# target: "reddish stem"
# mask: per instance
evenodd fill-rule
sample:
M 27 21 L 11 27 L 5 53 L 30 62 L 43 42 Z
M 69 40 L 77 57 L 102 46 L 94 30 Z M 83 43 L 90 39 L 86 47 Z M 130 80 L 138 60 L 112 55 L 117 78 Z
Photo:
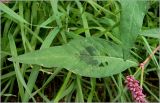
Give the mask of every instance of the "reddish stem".
M 158 47 L 154 49 L 150 55 L 146 58 L 144 62 L 140 63 L 140 68 L 143 69 L 144 69 L 144 67 L 146 64 L 152 57 L 159 49 L 160 51 L 160 45 L 158 46 L 156 46 Z

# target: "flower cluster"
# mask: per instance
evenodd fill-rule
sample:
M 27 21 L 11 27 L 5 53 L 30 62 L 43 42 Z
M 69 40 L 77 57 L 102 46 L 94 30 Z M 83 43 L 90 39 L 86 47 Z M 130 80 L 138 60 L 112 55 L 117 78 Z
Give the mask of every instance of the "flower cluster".
M 127 76 L 125 82 L 126 83 L 129 90 L 130 90 L 134 100 L 136 101 L 134 102 L 142 103 L 146 103 L 145 96 L 142 92 L 142 89 L 139 85 L 139 81 L 135 80 L 133 76 L 129 75 L 131 76 Z

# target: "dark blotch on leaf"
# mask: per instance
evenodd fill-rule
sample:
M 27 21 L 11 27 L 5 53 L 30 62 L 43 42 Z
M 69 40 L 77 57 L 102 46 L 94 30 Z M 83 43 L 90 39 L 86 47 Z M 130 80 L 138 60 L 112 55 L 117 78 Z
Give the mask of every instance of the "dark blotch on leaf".
M 90 46 L 89 46 L 87 47 L 82 51 L 80 53 L 80 60 L 81 60 L 88 64 L 89 65 L 93 65 L 94 66 L 98 65 L 98 61 L 93 59 L 95 58 L 92 56 L 96 56 L 95 51 L 96 53 L 96 49 Z
M 85 49 L 87 50 L 85 51 L 89 51 L 88 52 L 91 56 L 95 56 L 96 49 L 91 46 L 87 46 Z
M 105 62 L 106 65 L 108 65 L 108 62 Z

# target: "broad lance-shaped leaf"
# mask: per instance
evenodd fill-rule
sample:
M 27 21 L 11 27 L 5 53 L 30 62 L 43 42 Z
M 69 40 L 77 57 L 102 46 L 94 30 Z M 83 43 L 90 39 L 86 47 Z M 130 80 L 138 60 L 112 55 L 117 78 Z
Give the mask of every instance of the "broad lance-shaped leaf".
M 120 36 L 122 43 L 122 45 L 124 53 L 123 52 L 124 56 L 124 59 L 128 59 L 128 58 L 130 54 L 130 49 L 132 48 L 137 37 L 140 32 L 142 25 L 144 16 L 146 13 L 148 9 L 149 5 L 149 1 L 147 0 L 119 0 L 121 5 L 121 9 L 120 22 Z
M 18 58 L 11 59 L 9 60 L 17 61 L 21 63 L 31 64 L 35 64 L 40 65 L 46 67 L 56 67 L 65 68 L 68 70 L 80 75 L 90 77 L 101 77 L 110 76 L 121 72 L 132 66 L 137 66 L 137 62 L 129 60 L 124 61 L 121 57 L 122 57 L 122 49 L 117 45 L 113 43 L 106 41 L 103 39 L 96 38 L 92 37 L 88 37 L 90 38 L 76 39 L 73 40 L 67 44 L 61 46 L 57 46 L 39 50 L 29 53 L 24 54 L 17 57 Z

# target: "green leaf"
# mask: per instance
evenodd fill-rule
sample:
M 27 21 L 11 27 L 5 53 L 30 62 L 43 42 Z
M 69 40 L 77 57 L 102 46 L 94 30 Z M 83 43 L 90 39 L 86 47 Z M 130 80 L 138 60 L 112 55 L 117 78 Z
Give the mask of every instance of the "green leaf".
M 48 48 L 51 44 L 54 38 L 55 38 L 59 31 L 59 28 L 57 27 L 55 27 L 48 35 L 45 40 L 42 44 L 41 49 L 46 48 Z
M 13 61 L 14 66 L 17 79 L 20 93 L 22 97 L 24 96 L 24 92 L 23 87 L 25 88 L 30 97 L 32 97 L 33 101 L 35 101 L 34 97 L 31 95 L 31 92 L 27 86 L 24 79 L 22 74 L 21 73 L 20 68 L 19 70 L 20 66 L 19 68 L 19 63 L 17 62 L 14 63 Z M 17 51 L 13 36 L 10 34 L 8 35 L 10 47 L 12 56 L 14 57 L 12 58 L 17 58 Z
M 137 64 L 135 61 L 127 60 L 125 61 L 121 58 L 123 53 L 119 45 L 115 44 L 112 43 L 103 39 L 91 37 L 86 38 L 76 39 L 75 39 L 71 41 L 67 44 L 61 46 L 57 46 L 39 50 L 21 55 L 16 58 L 11 58 L 8 60 L 12 60 L 28 64 L 35 64 L 40 65 L 46 67 L 56 67 L 65 68 L 68 70 L 80 75 L 90 77 L 101 77 L 110 76 L 114 74 L 120 73 L 128 68 L 133 66 L 137 66 Z
M 153 28 L 155 29 L 144 30 L 139 34 L 141 35 L 155 38 L 160 39 L 160 29 L 158 28 Z
M 137 37 L 140 32 L 142 25 L 144 16 L 146 13 L 148 9 L 149 3 L 147 0 L 119 0 L 121 5 L 121 9 L 120 22 L 120 36 L 122 43 L 122 45 L 124 53 L 124 59 L 127 59 L 129 57 L 130 53 L 130 49 L 132 48 Z
M 4 4 L 0 2 L 0 10 L 1 10 L 13 18 L 22 23 L 30 24 L 24 19 L 24 18 L 18 15 L 11 9 Z

